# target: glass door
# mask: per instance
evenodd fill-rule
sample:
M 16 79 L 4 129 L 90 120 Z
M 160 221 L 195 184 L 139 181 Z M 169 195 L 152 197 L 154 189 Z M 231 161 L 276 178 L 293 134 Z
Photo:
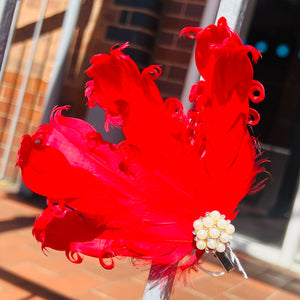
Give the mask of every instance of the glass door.
M 247 196 L 241 203 L 239 207 L 240 213 L 234 222 L 240 236 L 238 247 L 252 255 L 280 264 L 284 254 L 284 264 L 290 264 L 300 256 L 297 252 L 299 241 L 300 208 L 300 198 L 297 194 L 300 162 L 300 29 L 299 25 L 300 13 L 300 2 L 291 0 L 258 0 L 256 4 L 246 38 L 246 43 L 254 46 L 262 52 L 263 60 L 254 65 L 254 78 L 264 85 L 266 92 L 266 99 L 262 102 L 253 106 L 261 115 L 261 123 L 253 128 L 254 136 L 258 137 L 262 145 L 262 158 L 270 160 L 265 166 L 270 175 L 266 173 L 261 175 L 268 178 L 265 188 L 256 194 Z

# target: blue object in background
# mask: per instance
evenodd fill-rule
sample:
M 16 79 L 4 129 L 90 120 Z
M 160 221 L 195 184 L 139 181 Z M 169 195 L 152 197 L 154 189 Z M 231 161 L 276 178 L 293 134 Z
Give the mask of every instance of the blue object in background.
M 290 53 L 290 49 L 289 45 L 285 44 L 280 44 L 276 49 L 276 53 L 278 57 L 283 58 L 287 57 Z
M 256 41 L 255 48 L 258 50 L 263 54 L 264 53 L 268 50 L 268 46 L 267 42 L 266 42 L 262 40 L 257 42 Z

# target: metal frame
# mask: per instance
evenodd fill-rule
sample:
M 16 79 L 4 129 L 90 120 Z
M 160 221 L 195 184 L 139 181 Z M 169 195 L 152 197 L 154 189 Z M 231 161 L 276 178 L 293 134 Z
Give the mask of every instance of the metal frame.
M 5 48 L 0 49 L 0 70 L 1 68 L 0 75 L 0 85 L 1 85 L 4 74 L 5 69 L 8 57 L 8 55 L 11 45 L 14 32 L 14 31 L 18 17 L 20 10 L 21 0 L 16 0 L 18 1 L 14 7 L 14 14 L 12 19 L 10 29 L 4 26 L 3 28 L 10 31 L 7 37 L 7 39 L 5 42 L 5 38 L 2 38 L 2 46 L 3 48 L 5 44 Z M 0 35 L 3 35 L 2 26 L 0 30 Z M 6 10 L 0 11 L 1 16 L 5 11 Z M 1 23 L 2 25 L 2 21 L 1 19 Z
M 40 34 L 48 2 L 48 0 L 44 0 L 41 6 L 40 15 L 35 27 L 32 39 L 33 39 L 33 43 L 31 49 L 30 55 L 27 63 L 24 76 L 16 104 L 16 109 L 13 115 L 12 124 L 10 127 L 7 145 L 4 152 L 3 159 L 3 164 L 0 171 L 0 180 L 4 177 L 8 163 L 11 150 L 13 143 L 13 141 L 18 123 L 23 102 L 26 91 L 27 86 L 34 59 L 35 54 L 37 47 Z
M 209 0 L 207 4 L 204 14 L 203 20 L 201 23 L 201 27 L 204 27 L 212 23 L 216 23 L 217 20 L 222 16 L 226 17 L 227 20 L 230 27 L 237 31 L 239 31 L 242 25 L 243 20 L 248 4 L 249 0 Z M 164 289 L 168 290 L 172 288 L 173 282 L 167 282 L 164 287 L 159 285 L 152 287 L 150 279 L 148 279 L 145 291 L 143 300 L 169 300 L 170 293 L 165 293 Z M 194 59 L 194 55 L 192 56 L 189 68 L 185 83 L 185 87 L 182 95 L 183 103 L 185 110 L 188 110 L 190 106 L 188 99 L 189 92 L 191 85 L 196 83 L 200 78 L 199 74 L 195 66 Z M 152 269 L 149 271 L 152 272 Z
M 62 28 L 62 32 L 59 45 L 54 62 L 53 70 L 51 76 L 46 95 L 45 100 L 44 109 L 42 118 L 41 123 L 48 123 L 53 107 L 56 105 L 64 82 L 67 59 L 68 54 L 73 37 L 74 32 L 76 27 L 80 11 L 81 5 L 81 0 L 70 0 L 63 21 Z M 20 192 L 24 195 L 29 195 L 33 192 L 27 188 L 25 184 L 21 181 L 20 188 Z
M 192 105 L 189 100 L 189 96 L 190 90 L 192 85 L 196 84 L 200 79 L 200 75 L 195 64 L 195 46 L 194 46 L 189 65 L 187 74 L 185 80 L 181 97 L 181 100 L 183 104 L 185 111 L 188 111 L 192 106 Z M 209 0 L 206 5 L 205 8 L 202 19 L 201 20 L 200 27 L 203 28 L 211 24 L 214 24 L 216 20 L 221 0 Z
M 64 82 L 67 58 L 69 50 L 73 37 L 74 31 L 76 27 L 80 11 L 81 5 L 81 0 L 70 0 L 64 18 L 62 28 L 62 32 L 59 45 L 54 62 L 54 65 L 51 77 L 46 96 L 45 104 L 44 106 L 45 108 L 42 119 L 42 123 L 48 123 L 49 119 L 52 109 L 57 103 L 58 98 L 60 94 L 62 86 Z
M 0 21 L 1 19 L 0 26 L 0 69 L 3 69 L 2 64 L 5 53 L 6 51 L 7 53 L 6 47 L 8 39 L 11 34 L 11 28 L 14 29 L 14 26 L 12 26 L 11 27 L 15 12 L 15 9 L 18 1 L 20 2 L 20 0 L 6 0 L 7 1 L 2 1 L 0 4 Z

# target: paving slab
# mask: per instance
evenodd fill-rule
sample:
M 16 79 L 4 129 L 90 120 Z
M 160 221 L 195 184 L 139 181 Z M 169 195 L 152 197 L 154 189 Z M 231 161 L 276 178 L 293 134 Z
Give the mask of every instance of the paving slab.
M 73 264 L 67 260 L 64 254 L 53 250 L 43 253 L 40 248 L 40 244 L 36 242 L 31 233 L 33 222 L 40 213 L 42 209 L 41 199 L 31 199 L 23 197 L 12 190 L 8 190 L 0 186 L 0 299 L 17 300 L 28 299 L 33 300 L 50 299 L 107 300 L 142 300 L 149 269 L 149 267 L 133 267 L 129 260 L 116 260 L 114 270 L 104 270 L 95 258 L 85 257 L 81 265 Z M 244 267 L 250 277 L 246 281 L 239 272 L 232 272 L 224 276 L 215 278 L 200 270 L 191 274 L 190 283 L 183 287 L 177 282 L 170 300 L 192 300 L 196 299 L 217 300 L 300 300 L 300 275 L 268 264 L 257 260 L 244 254 L 239 253 Z M 210 270 L 217 270 L 218 267 L 212 258 L 203 264 Z

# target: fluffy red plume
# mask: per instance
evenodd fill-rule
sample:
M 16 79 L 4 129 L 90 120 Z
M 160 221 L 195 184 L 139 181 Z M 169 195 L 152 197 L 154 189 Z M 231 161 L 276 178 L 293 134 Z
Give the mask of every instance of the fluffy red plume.
M 244 46 L 236 33 L 228 27 L 225 19 L 221 18 L 216 26 L 212 25 L 206 28 L 185 28 L 182 34 L 196 39 L 196 64 L 204 80 L 192 87 L 190 97 L 195 106 L 185 115 L 181 102 L 173 97 L 163 102 L 154 80 L 161 74 L 160 66 L 151 66 L 140 72 L 134 62 L 122 52 L 126 45 L 111 50 L 110 55 L 100 54 L 93 57 L 87 75 L 93 79 L 87 83 L 86 93 L 90 106 L 99 105 L 106 111 L 106 129 L 111 125 L 121 125 L 126 139 L 118 145 L 108 143 L 88 124 L 81 120 L 64 117 L 61 113 L 66 107 L 54 109 L 50 124 L 43 124 L 34 136 L 25 135 L 20 149 L 18 164 L 21 168 L 24 182 L 30 189 L 48 198 L 48 207 L 35 222 L 33 233 L 42 246 L 65 251 L 69 259 L 80 263 L 80 258 L 74 254 L 79 253 L 99 258 L 103 267 L 110 268 L 114 265 L 105 263 L 103 259 L 118 256 L 127 256 L 146 260 L 154 265 L 169 266 L 168 275 L 174 275 L 176 270 L 183 270 L 196 264 L 204 251 L 197 249 L 193 234 L 193 222 L 208 212 L 216 210 L 231 220 L 235 217 L 238 203 L 249 192 L 259 168 L 255 160 L 255 148 L 247 128 L 248 124 L 257 122 L 258 114 L 253 110 L 249 110 L 249 98 L 256 102 L 263 100 L 263 87 L 253 79 L 253 71 L 248 52 L 256 62 L 260 52 L 249 46 Z M 260 96 L 253 96 L 256 91 L 260 91 Z M 189 255 L 189 260 L 181 263 Z

